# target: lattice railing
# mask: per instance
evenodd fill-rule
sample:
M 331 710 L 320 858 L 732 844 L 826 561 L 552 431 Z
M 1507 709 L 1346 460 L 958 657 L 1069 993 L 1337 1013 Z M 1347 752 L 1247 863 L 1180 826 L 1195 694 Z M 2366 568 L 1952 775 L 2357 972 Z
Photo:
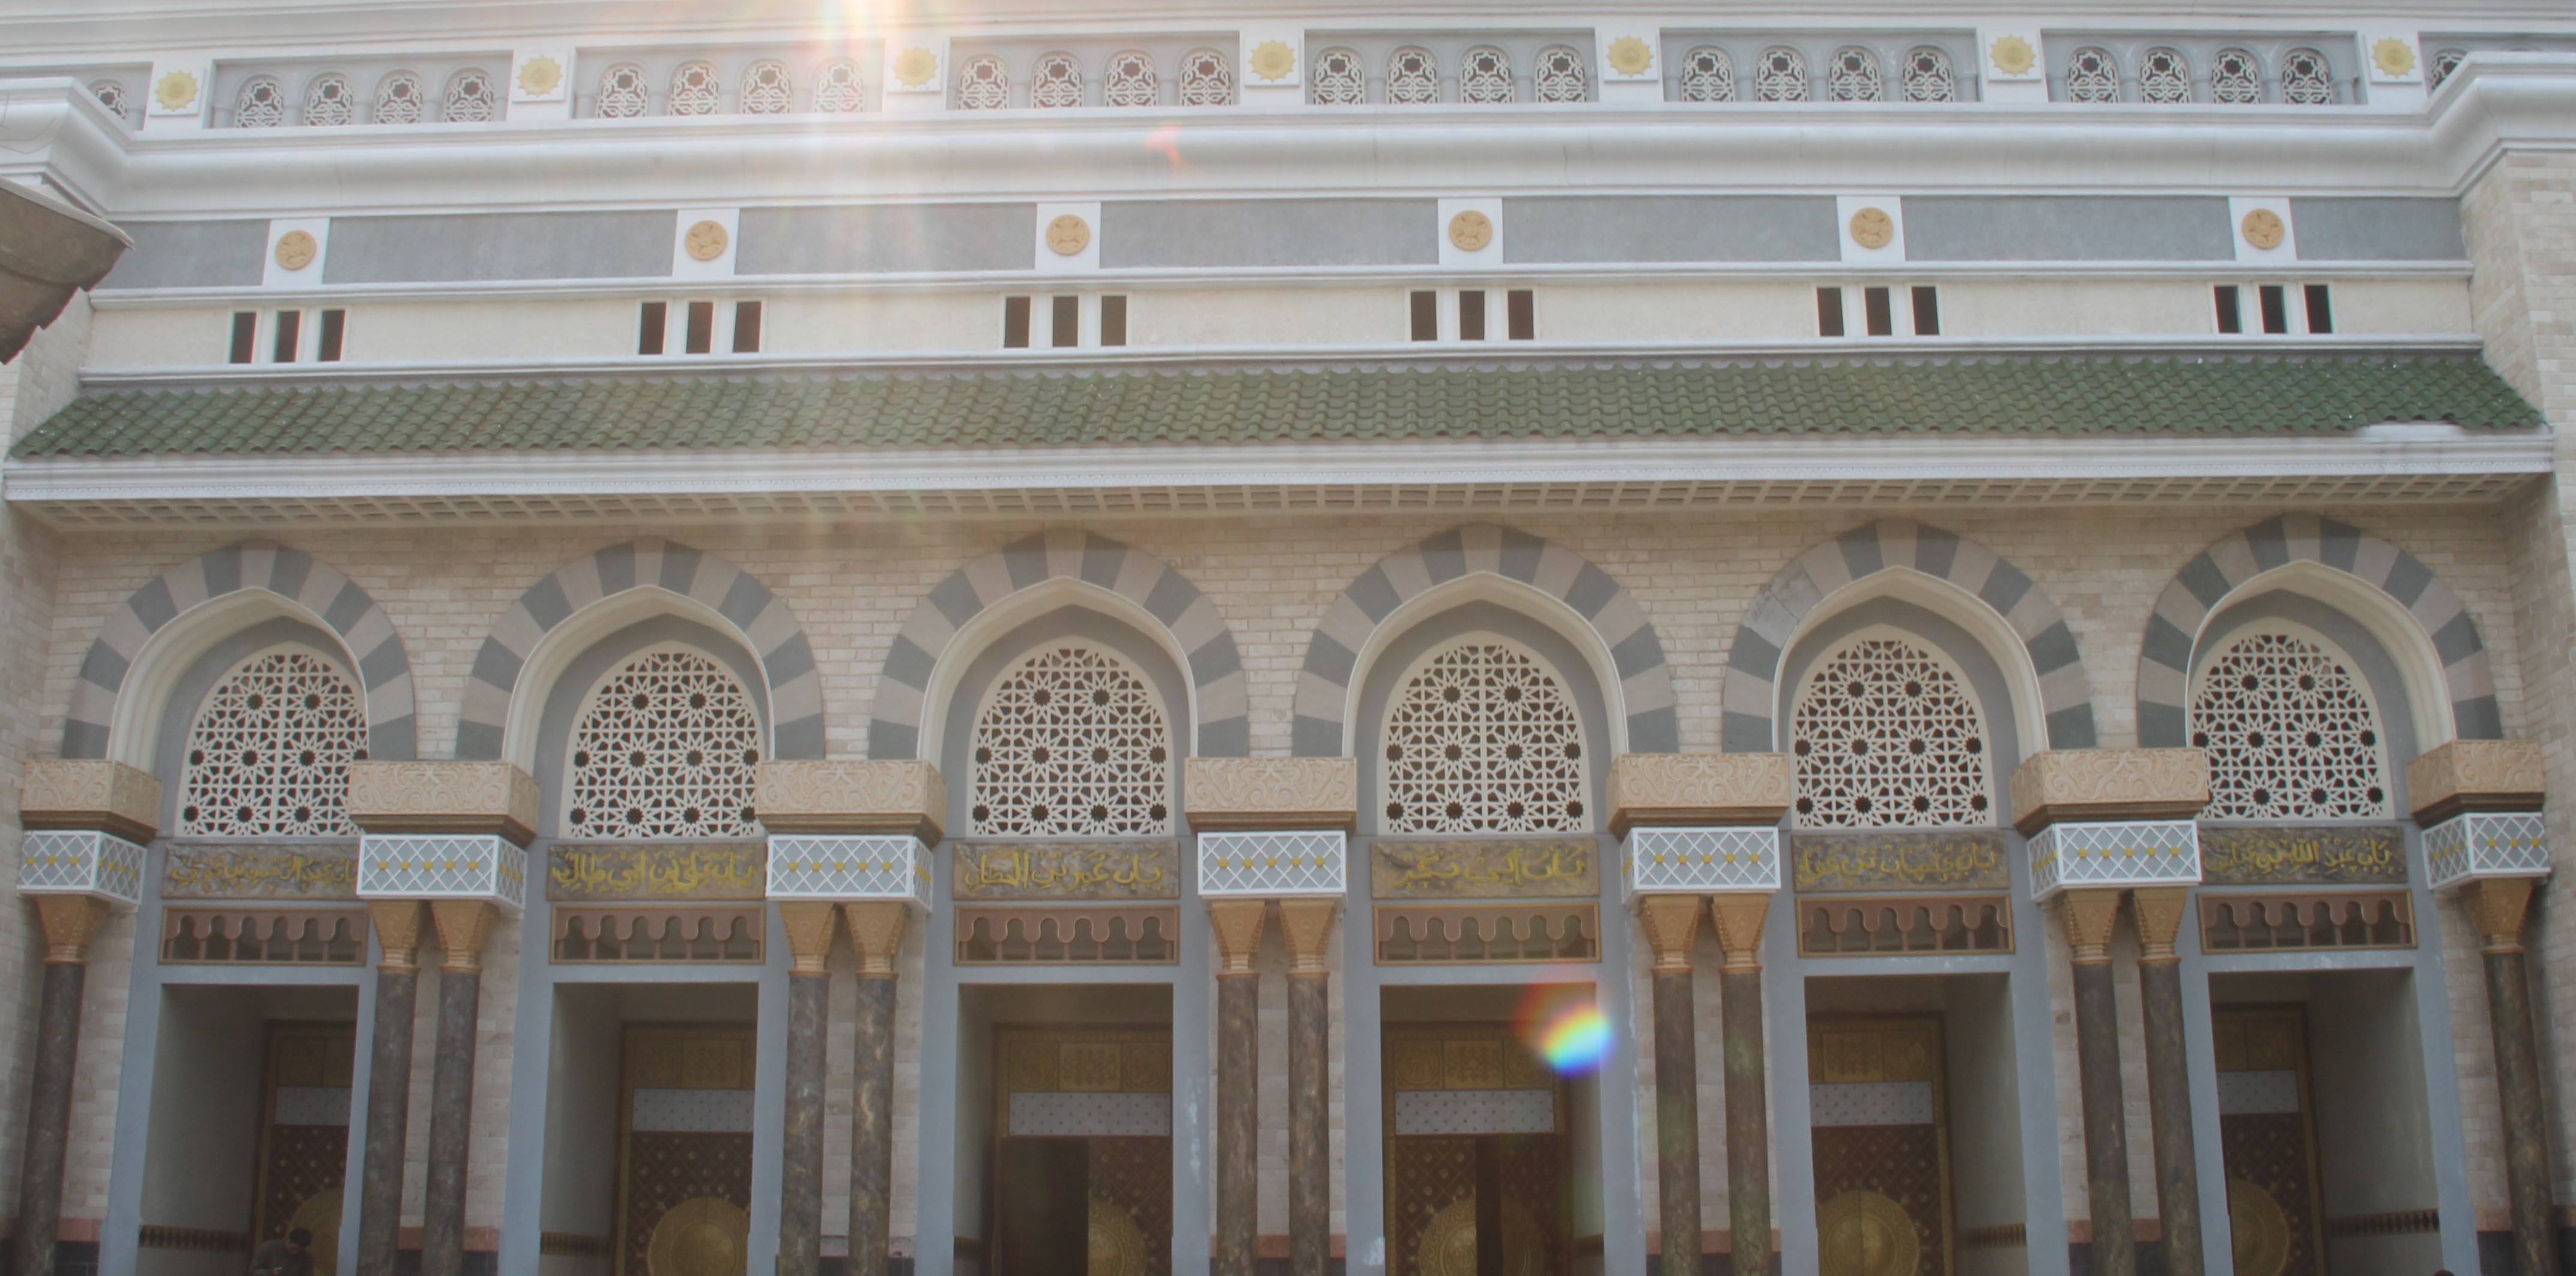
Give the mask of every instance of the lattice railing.
M 267 964 L 360 965 L 365 960 L 368 932 L 364 909 L 295 909 L 219 907 L 171 907 L 163 913 L 160 953 L 164 964 Z
M 2009 897 L 1995 894 L 1940 897 L 1806 899 L 1799 906 L 1801 956 L 1813 957 L 1915 955 L 1929 953 L 2008 953 L 2014 944 Z
M 2410 894 L 2402 890 L 2363 892 L 2201 895 L 2202 945 L 2206 952 L 2271 951 L 2414 947 L 2416 942 Z
M 759 963 L 764 960 L 764 907 L 755 905 L 676 907 L 557 905 L 551 920 L 552 952 L 557 963 Z
M 1107 906 L 961 907 L 956 911 L 956 961 L 960 964 L 1170 964 L 1178 962 L 1179 909 L 1177 905 L 1111 905 Z
M 1587 901 L 1545 904 L 1378 905 L 1373 912 L 1376 959 L 1380 964 L 1460 964 L 1598 960 L 1600 947 L 1598 904 Z

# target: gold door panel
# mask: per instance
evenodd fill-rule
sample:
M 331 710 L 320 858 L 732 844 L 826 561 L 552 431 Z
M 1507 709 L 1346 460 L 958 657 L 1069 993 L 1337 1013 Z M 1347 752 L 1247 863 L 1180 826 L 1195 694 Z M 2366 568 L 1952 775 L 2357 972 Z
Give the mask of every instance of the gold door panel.
M 997 1029 L 990 1259 L 992 1276 L 1169 1276 L 1172 1228 L 1171 1037 L 1168 1028 L 1004 1028 Z
M 2216 1010 L 2213 1014 L 2213 1041 L 2220 1091 L 2222 1151 L 2226 1174 L 2235 1268 L 2239 1276 L 2323 1276 L 2323 1213 L 2302 1009 L 2293 1006 Z
M 261 1243 L 303 1227 L 314 1234 L 312 1253 L 315 1272 L 330 1276 L 336 1266 L 349 1143 L 355 1030 L 350 1024 L 270 1024 L 268 1036 L 256 1178 L 254 1236 Z
M 744 1276 L 747 1266 L 752 1150 L 749 1116 L 756 1043 L 750 1025 L 684 1026 L 628 1026 L 623 1051 L 614 1271 L 621 1276 Z
M 1937 1016 L 1812 1019 L 1809 1026 L 1809 1076 L 1820 1264 L 1822 1276 L 1947 1276 L 1954 1270 L 1946 1089 L 1942 1066 L 1942 1024 Z
M 1565 1087 L 1551 1069 L 1505 1025 L 1480 1023 L 1388 1025 L 1383 1034 L 1389 1276 L 1476 1276 L 1481 1238 L 1490 1227 L 1499 1235 L 1503 1276 L 1563 1276 L 1569 1269 L 1568 1193 L 1570 1176 Z

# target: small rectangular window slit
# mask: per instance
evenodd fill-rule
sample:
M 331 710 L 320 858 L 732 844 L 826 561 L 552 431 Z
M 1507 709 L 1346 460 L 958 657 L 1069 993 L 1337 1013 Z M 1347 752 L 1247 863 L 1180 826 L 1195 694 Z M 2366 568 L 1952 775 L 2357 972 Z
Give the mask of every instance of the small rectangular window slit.
M 1486 293 L 1482 290 L 1461 290 L 1458 295 L 1459 339 L 1469 341 L 1481 341 L 1486 339 Z
M 648 301 L 641 304 L 637 353 L 646 356 L 658 356 L 665 352 L 668 321 L 668 302 Z
M 1052 299 L 1051 345 L 1055 347 L 1074 347 L 1079 345 L 1079 321 L 1080 299 L 1076 296 L 1057 296 Z
M 734 328 L 730 349 L 736 353 L 756 353 L 760 350 L 763 304 L 756 299 L 736 302 Z
M 301 329 L 301 311 L 283 310 L 276 313 L 272 355 L 272 361 L 278 363 L 295 363 L 298 357 Z
M 1437 340 L 1437 292 L 1429 290 L 1418 290 L 1410 293 L 1410 340 L 1424 342 Z
M 1535 338 L 1534 291 L 1527 289 L 1516 289 L 1507 291 L 1507 339 L 1515 341 L 1529 341 Z
M 1104 347 L 1122 347 L 1127 345 L 1128 299 L 1125 295 L 1110 295 L 1100 298 L 1099 344 Z
M 2267 334 L 2286 334 L 2289 330 L 2286 303 L 2286 289 L 2280 285 L 2264 285 L 2259 288 L 2259 297 L 2263 332 Z
M 233 313 L 229 347 L 229 362 L 235 364 L 249 364 L 255 360 L 257 313 L 253 311 L 242 311 Z
M 1919 284 L 1911 289 L 1913 320 L 1913 333 L 1917 336 L 1935 336 L 1940 334 L 1940 323 L 1937 287 Z
M 1893 322 L 1891 289 L 1884 287 L 1869 287 L 1864 290 L 1865 319 L 1867 334 L 1873 336 L 1887 336 L 1893 334 Z
M 337 362 L 343 359 L 346 311 L 342 309 L 326 309 L 321 312 L 318 337 L 317 362 Z
M 2240 288 L 2232 285 L 2221 285 L 2214 288 L 2217 329 L 2220 334 L 2241 334 L 2243 330 Z
M 1002 346 L 1008 349 L 1022 349 L 1030 347 L 1032 298 L 1025 296 L 1010 296 L 1004 298 Z
M 687 303 L 686 318 L 685 354 L 707 354 L 713 352 L 714 336 L 715 304 L 711 301 L 695 301 Z
M 2304 288 L 2308 331 L 2313 334 L 2330 334 L 2334 331 L 2332 317 L 2329 285 L 2309 284 Z
M 1838 338 L 1846 335 L 1843 290 L 1838 287 L 1819 287 L 1816 292 L 1819 336 Z

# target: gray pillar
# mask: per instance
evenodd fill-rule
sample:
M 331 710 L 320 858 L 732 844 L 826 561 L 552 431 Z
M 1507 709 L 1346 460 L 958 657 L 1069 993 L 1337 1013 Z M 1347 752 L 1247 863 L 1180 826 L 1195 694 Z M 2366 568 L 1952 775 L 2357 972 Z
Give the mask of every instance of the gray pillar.
M 2184 1033 L 2183 991 L 2175 937 L 2190 900 L 2187 887 L 2158 887 L 2133 890 L 2132 902 L 2142 944 L 2139 965 L 2155 1169 L 2166 1276 L 2204 1276 L 2205 1264 L 2195 1143 Z
M 849 1230 L 849 1276 L 886 1276 L 889 1263 L 893 1144 L 894 1075 L 897 995 L 896 956 L 909 915 L 902 903 L 875 902 L 845 904 L 844 911 L 860 960 L 857 995 L 852 1137 L 852 1200 Z
M 54 1270 L 86 975 L 84 947 L 109 913 L 106 903 L 83 895 L 39 896 L 36 903 L 48 946 L 42 975 L 33 1071 L 30 1082 L 30 1112 L 22 1164 L 15 1271 L 29 1276 L 52 1276 Z
M 1258 1257 L 1257 1176 L 1258 975 L 1252 966 L 1267 909 L 1266 900 L 1213 900 L 1208 907 L 1223 965 L 1216 976 L 1217 1027 L 1216 1160 L 1216 1231 L 1212 1276 L 1254 1276 Z
M 1731 1269 L 1738 1276 L 1769 1276 L 1774 1271 L 1770 1136 L 1768 1128 L 1764 995 L 1760 947 L 1770 897 L 1766 894 L 1725 894 L 1712 897 L 1711 905 L 1725 957 L 1721 970 L 1723 1078 L 1727 1123 Z
M 2081 1095 L 2083 1104 L 2094 1276 L 2136 1276 L 2136 1263 L 2114 982 L 2108 944 L 2121 896 L 2117 890 L 2071 890 L 2061 897 L 2073 958 L 2073 977 Z
M 425 909 L 418 901 L 375 901 L 369 906 L 382 955 L 378 966 L 361 1190 L 357 1268 L 362 1273 L 391 1273 L 395 1268 L 399 1239 L 418 973 L 416 956 Z
M 463 1276 L 466 1189 L 471 1149 L 471 1107 L 477 1048 L 481 951 L 497 912 L 493 905 L 478 901 L 441 900 L 430 906 L 447 955 L 441 969 L 424 1199 L 422 1276 Z

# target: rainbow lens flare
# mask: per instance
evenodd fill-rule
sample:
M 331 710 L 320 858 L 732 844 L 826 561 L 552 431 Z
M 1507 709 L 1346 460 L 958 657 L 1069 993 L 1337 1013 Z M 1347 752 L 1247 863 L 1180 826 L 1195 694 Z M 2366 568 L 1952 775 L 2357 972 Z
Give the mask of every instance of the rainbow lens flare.
M 1596 1003 L 1589 985 L 1539 985 L 1531 988 L 1516 1017 L 1521 1035 L 1559 1075 L 1574 1075 L 1596 1071 L 1608 1056 L 1614 1035 L 1610 1021 Z

